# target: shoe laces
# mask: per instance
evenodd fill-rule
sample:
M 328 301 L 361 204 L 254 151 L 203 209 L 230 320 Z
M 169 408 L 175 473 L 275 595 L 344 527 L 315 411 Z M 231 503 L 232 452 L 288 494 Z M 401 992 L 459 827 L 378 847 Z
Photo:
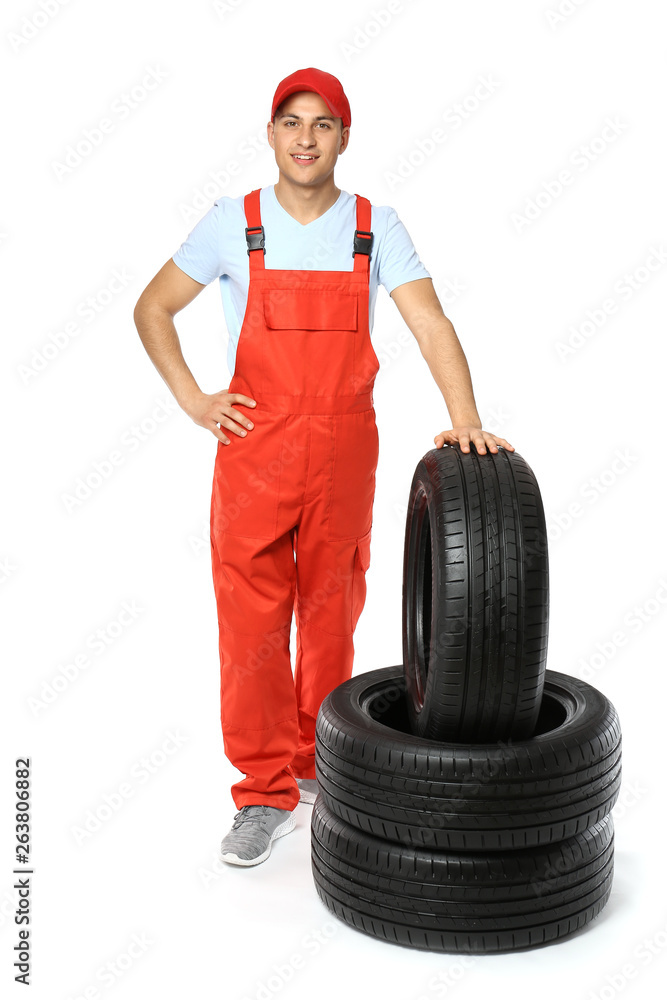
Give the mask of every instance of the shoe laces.
M 265 805 L 259 805 L 255 806 L 249 806 L 245 807 L 235 815 L 232 829 L 236 830 L 242 822 L 247 823 L 253 822 L 260 823 L 268 814 L 268 807 Z M 253 813 L 244 812 L 243 809 L 254 809 L 261 810 L 261 812 Z

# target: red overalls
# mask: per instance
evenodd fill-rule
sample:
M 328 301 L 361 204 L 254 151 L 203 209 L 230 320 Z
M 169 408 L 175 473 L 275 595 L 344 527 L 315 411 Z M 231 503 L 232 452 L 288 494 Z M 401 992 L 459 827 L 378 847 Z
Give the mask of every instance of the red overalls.
M 353 675 L 353 634 L 366 598 L 365 574 L 369 566 L 372 515 L 379 444 L 372 390 L 379 363 L 369 333 L 369 276 L 372 239 L 370 201 L 357 195 L 357 231 L 349 236 L 354 271 L 265 269 L 259 188 L 244 197 L 249 264 L 249 293 L 229 392 L 241 392 L 256 400 L 256 407 L 233 404 L 255 424 L 244 438 L 229 431 L 230 445 L 218 444 L 211 502 L 212 569 L 218 613 L 221 674 L 221 722 L 226 756 L 246 777 L 231 787 L 236 807 L 261 803 L 292 811 L 300 799 L 295 777 L 315 778 L 314 749 L 315 720 L 322 700 L 332 689 Z M 297 627 L 295 668 L 292 676 L 289 641 L 293 611 Z

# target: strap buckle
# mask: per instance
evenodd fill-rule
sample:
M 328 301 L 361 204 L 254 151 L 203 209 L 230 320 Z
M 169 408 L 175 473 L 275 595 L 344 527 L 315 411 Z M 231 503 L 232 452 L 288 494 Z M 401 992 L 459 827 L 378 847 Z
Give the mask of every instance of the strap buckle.
M 373 241 L 374 237 L 372 232 L 368 231 L 355 230 L 354 239 L 354 244 L 353 257 L 357 254 L 365 254 L 370 258 Z
M 263 225 L 256 227 L 246 227 L 245 230 L 247 246 L 248 247 L 247 252 L 249 256 L 251 251 L 261 249 L 265 255 L 266 252 L 265 247 L 265 234 Z

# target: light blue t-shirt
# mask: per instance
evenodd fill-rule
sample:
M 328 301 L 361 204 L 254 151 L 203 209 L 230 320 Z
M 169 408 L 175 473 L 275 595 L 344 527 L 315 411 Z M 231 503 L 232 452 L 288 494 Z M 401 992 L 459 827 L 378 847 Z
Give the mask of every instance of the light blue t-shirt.
M 195 280 L 206 285 L 219 277 L 222 303 L 229 336 L 227 358 L 230 374 L 234 374 L 238 341 L 246 308 L 249 282 L 249 260 L 245 235 L 244 194 L 236 198 L 221 196 L 191 231 L 172 258 L 179 268 Z M 305 225 L 298 222 L 278 202 L 273 185 L 261 188 L 260 206 L 266 244 L 265 268 L 277 269 L 352 271 L 354 266 L 352 239 L 356 228 L 356 197 L 342 189 L 336 202 L 320 217 Z M 398 286 L 412 280 L 431 277 L 419 258 L 406 229 L 391 206 L 371 206 L 371 227 L 374 237 L 371 260 L 369 299 L 369 325 L 372 332 L 375 303 L 378 285 L 383 285 L 389 294 Z

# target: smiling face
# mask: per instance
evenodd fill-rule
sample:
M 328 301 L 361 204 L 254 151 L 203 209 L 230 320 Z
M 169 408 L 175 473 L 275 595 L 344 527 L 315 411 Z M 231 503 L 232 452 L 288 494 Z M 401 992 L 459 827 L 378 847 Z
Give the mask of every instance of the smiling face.
M 334 117 L 324 100 L 314 92 L 304 91 L 289 96 L 276 110 L 275 124 L 269 121 L 267 128 L 268 142 L 274 150 L 281 177 L 292 183 L 307 186 L 319 186 L 332 175 L 338 156 L 346 148 L 349 138 L 349 127 L 342 128 L 342 119 Z

